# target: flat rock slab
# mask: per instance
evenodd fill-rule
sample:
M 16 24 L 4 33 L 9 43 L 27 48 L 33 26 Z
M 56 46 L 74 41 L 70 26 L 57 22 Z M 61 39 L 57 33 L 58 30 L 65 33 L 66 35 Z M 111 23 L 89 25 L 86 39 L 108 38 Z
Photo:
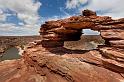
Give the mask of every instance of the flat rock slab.
M 124 40 L 111 40 L 109 41 L 111 46 L 115 47 L 122 48 L 124 49 Z
M 111 25 L 107 24 L 109 25 L 98 25 L 90 29 L 97 30 L 104 30 L 117 29 L 124 29 L 124 24 L 120 24 L 114 25 L 115 24 Z
M 104 47 L 99 49 L 102 54 L 106 57 L 120 61 L 122 61 L 120 60 L 124 61 L 124 49 L 117 48 L 111 47 Z
M 101 35 L 104 39 L 115 40 L 124 40 L 124 36 L 123 38 L 124 34 L 124 30 L 120 29 L 112 29 L 110 30 L 101 30 L 100 33 L 101 31 Z

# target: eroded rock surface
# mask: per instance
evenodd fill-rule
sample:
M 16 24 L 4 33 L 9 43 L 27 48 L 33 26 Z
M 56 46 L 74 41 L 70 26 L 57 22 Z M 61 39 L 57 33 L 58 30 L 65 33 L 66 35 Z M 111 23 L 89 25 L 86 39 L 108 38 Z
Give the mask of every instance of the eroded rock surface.
M 24 51 L 23 56 L 20 60 L 6 61 L 0 63 L 0 82 L 123 82 L 124 80 L 124 46 L 123 48 L 124 40 L 123 36 L 124 32 L 124 20 L 123 18 L 116 20 L 111 19 L 111 17 L 103 16 L 104 17 L 98 16 L 97 16 L 95 12 L 89 10 L 85 10 L 83 13 L 84 16 L 76 16 L 61 20 L 53 21 L 49 21 L 42 25 L 40 31 L 42 35 L 43 39 L 42 41 L 37 41 L 27 46 L 26 50 Z M 79 40 L 81 35 L 82 35 L 82 29 L 88 29 L 86 28 L 99 31 L 101 36 L 105 41 L 105 45 L 99 46 L 97 49 L 93 50 L 73 50 L 64 48 L 64 41 L 74 41 Z

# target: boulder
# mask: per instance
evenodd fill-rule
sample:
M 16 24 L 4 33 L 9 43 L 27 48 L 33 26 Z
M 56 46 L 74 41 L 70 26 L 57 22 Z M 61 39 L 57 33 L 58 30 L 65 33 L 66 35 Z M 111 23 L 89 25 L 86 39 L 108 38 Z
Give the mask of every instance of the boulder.
M 96 16 L 97 15 L 96 12 L 86 9 L 87 10 L 82 11 L 83 16 Z

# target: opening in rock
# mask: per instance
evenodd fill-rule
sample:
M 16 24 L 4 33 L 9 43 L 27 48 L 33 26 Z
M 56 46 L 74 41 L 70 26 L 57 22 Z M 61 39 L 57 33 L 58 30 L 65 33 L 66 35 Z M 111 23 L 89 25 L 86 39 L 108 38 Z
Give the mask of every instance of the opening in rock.
M 68 49 L 77 50 L 88 50 L 97 49 L 98 45 L 103 45 L 105 41 L 104 41 L 100 35 L 100 32 L 91 30 L 89 29 L 85 29 L 81 32 L 83 33 L 80 40 L 78 41 L 65 41 L 64 43 L 64 47 Z
M 92 29 L 84 29 L 83 32 L 84 34 L 82 35 L 100 35 L 100 32 L 91 30 Z

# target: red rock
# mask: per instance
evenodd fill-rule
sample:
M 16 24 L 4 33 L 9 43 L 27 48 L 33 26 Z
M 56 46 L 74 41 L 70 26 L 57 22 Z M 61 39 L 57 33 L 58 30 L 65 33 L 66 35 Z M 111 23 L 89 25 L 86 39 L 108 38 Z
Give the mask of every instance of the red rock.
M 124 18 L 121 18 L 119 19 L 107 22 L 102 23 L 106 25 L 110 25 L 123 24 L 124 22 Z
M 62 41 L 56 41 L 46 40 L 48 41 L 44 40 L 40 43 L 42 43 L 42 46 L 47 48 L 52 47 L 60 47 L 64 46 L 64 42 Z
M 100 51 L 103 55 L 104 56 L 109 58 L 115 60 L 119 61 L 124 62 L 124 49 L 115 48 L 111 47 L 104 47 L 99 49 L 101 50 Z
M 92 51 L 87 53 L 82 54 L 80 53 L 75 54 L 77 53 L 74 50 L 70 55 L 66 53 L 72 52 L 69 50 L 66 51 L 64 48 L 50 48 L 46 49 L 42 47 L 37 45 L 37 46 L 33 48 L 29 48 L 25 51 L 24 55 L 23 60 L 15 61 L 14 62 L 10 61 L 6 63 L 0 63 L 0 73 L 1 71 L 0 78 L 1 76 L 0 81 L 3 82 L 35 82 L 39 81 L 50 82 L 101 82 L 101 80 L 104 82 L 119 82 L 124 80 L 122 76 L 119 74 L 107 69 L 106 68 L 97 66 L 98 64 L 102 64 L 101 59 L 102 55 L 97 54 L 100 52 L 96 51 Z M 114 67 L 110 65 L 114 63 L 111 64 L 110 61 L 104 60 L 105 61 L 108 63 L 103 63 L 107 66 L 109 66 Z M 61 52 L 59 51 L 63 51 L 63 56 L 57 55 L 55 55 Z M 56 50 L 54 52 L 49 52 L 49 49 L 51 49 L 50 51 Z M 96 65 L 92 63 L 97 63 Z M 64 52 L 66 52 L 65 54 L 64 56 Z M 85 62 L 88 61 L 90 62 Z M 84 60 L 86 61 L 83 61 Z
M 117 29 L 124 29 L 124 24 L 119 24 L 115 25 L 98 25 L 91 29 L 96 30 L 104 30 Z
M 124 40 L 111 40 L 113 41 L 109 41 L 111 46 L 115 47 L 122 48 L 124 49 Z
M 93 25 L 94 27 L 94 23 L 90 22 L 78 22 L 80 23 L 76 22 L 78 23 L 68 23 L 63 25 L 63 27 L 67 28 L 70 29 L 68 28 L 73 29 L 79 30 L 82 29 L 87 29 L 92 27 Z
M 87 9 L 87 10 L 82 11 L 83 16 L 96 16 L 96 12 L 92 11 Z
M 81 31 L 71 29 L 67 29 L 62 27 L 58 28 L 52 29 L 47 31 L 50 32 L 54 32 L 58 34 L 72 34 L 80 32 Z
M 124 30 L 120 29 L 113 29 L 111 30 L 101 30 L 100 33 L 101 31 L 101 35 L 104 39 L 117 40 L 123 40 L 124 38 L 124 37 L 121 36 L 124 36 Z
M 45 40 L 51 40 L 56 41 L 63 40 L 62 36 L 63 37 L 64 36 L 54 33 L 55 32 L 50 32 L 52 33 L 44 34 L 42 36 L 44 41 Z
M 48 51 L 41 48 L 42 47 L 37 47 L 37 50 L 34 52 L 32 52 L 33 48 L 28 49 L 25 54 L 27 53 L 29 54 L 26 58 L 25 60 L 27 61 L 28 65 L 34 67 L 39 74 L 44 76 L 40 76 L 46 78 L 46 80 L 44 79 L 45 82 L 57 82 L 55 81 L 64 82 L 101 82 L 101 80 L 105 82 L 118 82 L 123 79 L 120 75 L 102 67 L 98 67 L 91 63 L 90 62 L 94 62 L 95 64 L 96 59 L 100 60 L 101 57 L 99 55 L 95 58 L 91 58 L 94 57 L 96 53 L 90 52 L 92 53 L 91 57 L 84 54 L 76 54 L 73 50 L 73 52 L 66 50 L 63 48 L 51 48 L 50 52 L 48 52 L 49 50 Z M 63 51 L 63 55 L 62 57 L 58 54 L 62 51 Z M 90 61 L 89 62 L 83 61 L 82 60 L 84 60 Z M 70 54 L 66 54 L 70 52 L 72 53 Z M 33 54 L 30 54 L 28 53 L 32 53 Z M 42 53 L 42 54 L 39 53 L 43 52 Z M 81 58 L 82 56 L 82 59 L 81 61 Z M 65 56 L 64 54 L 65 51 Z M 53 52 L 54 50 L 54 54 Z M 100 64 L 99 62 L 98 64 Z

